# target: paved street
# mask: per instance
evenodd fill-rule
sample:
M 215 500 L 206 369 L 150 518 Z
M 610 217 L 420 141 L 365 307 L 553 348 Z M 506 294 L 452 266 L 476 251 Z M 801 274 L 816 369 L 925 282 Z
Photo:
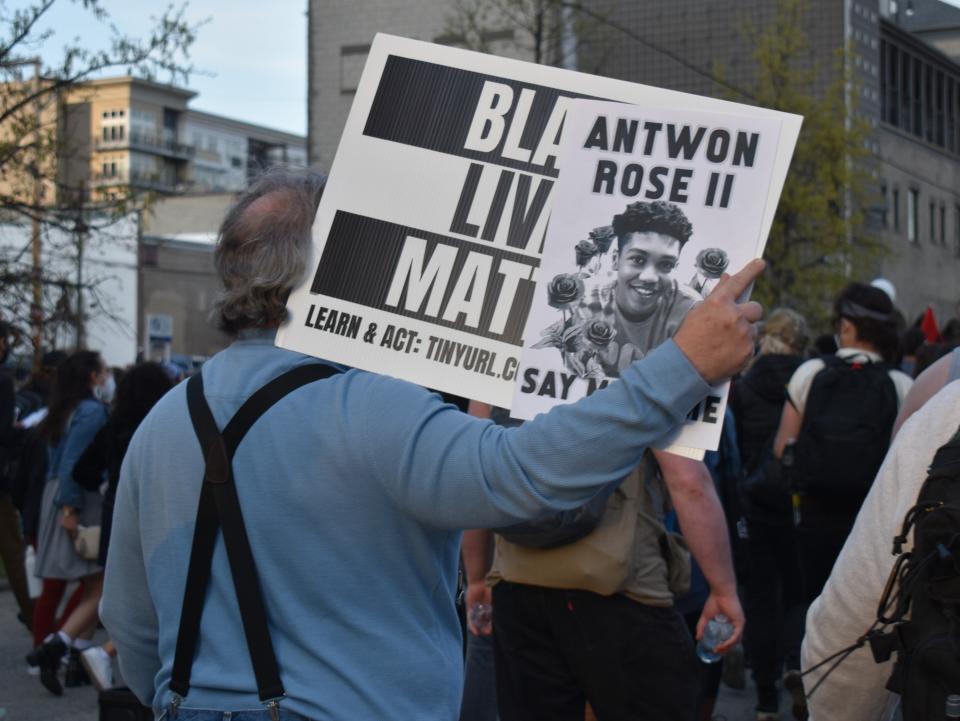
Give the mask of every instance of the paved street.
M 0 712 L 0 721 L 97 721 L 98 715 L 96 694 L 91 686 L 67 689 L 62 697 L 54 697 L 41 686 L 38 677 L 27 675 L 24 657 L 32 642 L 26 630 L 16 619 L 16 603 L 4 579 L 0 578 L 0 709 L 6 709 L 6 717 Z M 716 721 L 753 721 L 753 693 L 751 689 L 736 691 L 721 686 L 721 698 L 715 713 Z M 781 706 L 781 719 L 787 721 L 791 718 L 785 698 Z M 104 635 L 100 630 L 98 638 Z
M 96 693 L 92 686 L 66 689 L 62 697 L 53 697 L 41 684 L 38 677 L 29 675 L 24 657 L 32 643 L 31 637 L 24 626 L 16 618 L 17 608 L 15 600 L 4 578 L 0 578 L 0 709 L 6 709 L 6 716 L 0 715 L 1 721 L 97 721 L 98 714 Z

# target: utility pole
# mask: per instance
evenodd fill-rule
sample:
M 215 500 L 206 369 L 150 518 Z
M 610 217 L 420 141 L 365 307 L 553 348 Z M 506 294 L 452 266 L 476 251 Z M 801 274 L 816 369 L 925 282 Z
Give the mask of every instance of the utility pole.
M 32 285 L 32 299 L 30 317 L 32 329 L 33 367 L 38 369 L 42 362 L 42 338 L 44 318 L 42 292 L 42 246 L 41 225 L 39 216 L 43 195 L 41 167 L 42 126 L 40 93 L 41 87 L 41 59 L 37 57 L 13 61 L 10 65 L 33 65 L 34 70 L 33 85 L 35 95 L 34 104 L 34 113 L 35 147 L 33 169 L 32 204 L 32 233 L 31 237 L 32 263 L 31 281 Z

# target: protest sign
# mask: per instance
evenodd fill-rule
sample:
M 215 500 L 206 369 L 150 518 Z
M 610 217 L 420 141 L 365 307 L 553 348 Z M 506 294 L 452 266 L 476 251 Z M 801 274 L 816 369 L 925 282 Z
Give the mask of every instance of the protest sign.
M 565 171 L 554 189 L 554 204 L 540 268 L 540 278 L 524 334 L 524 347 L 510 415 L 529 419 L 557 404 L 573 402 L 619 378 L 620 372 L 674 335 L 689 310 L 706 297 L 726 270 L 739 268 L 762 253 L 768 188 L 773 175 L 781 127 L 780 120 L 744 113 L 707 113 L 582 100 L 572 102 L 566 113 L 564 144 L 559 160 Z M 724 383 L 695 408 L 673 444 L 702 449 L 717 448 L 729 385 Z
M 577 98 L 613 100 L 649 108 L 737 113 L 742 105 L 380 34 L 373 42 L 314 224 L 308 275 L 288 301 L 289 321 L 277 335 L 280 346 L 505 407 L 511 404 L 527 315 L 533 302 L 546 227 L 555 203 L 556 184 L 563 171 L 557 158 L 566 109 Z M 782 124 L 769 185 L 755 201 L 764 208 L 762 235 L 767 233 L 800 124 L 798 117 L 753 107 L 743 114 Z

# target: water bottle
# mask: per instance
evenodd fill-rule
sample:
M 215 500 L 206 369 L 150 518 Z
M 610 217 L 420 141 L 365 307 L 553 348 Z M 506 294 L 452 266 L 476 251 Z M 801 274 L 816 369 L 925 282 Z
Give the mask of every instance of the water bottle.
M 946 719 L 960 719 L 960 694 L 951 694 L 946 697 L 945 710 Z
M 469 619 L 472 626 L 479 632 L 485 634 L 492 630 L 492 616 L 493 610 L 491 605 L 483 603 L 477 603 L 470 607 L 469 615 Z
M 711 664 L 720 661 L 722 656 L 714 650 L 732 636 L 734 629 L 733 624 L 723 614 L 719 614 L 708 621 L 701 638 L 696 647 L 697 656 L 705 663 Z
M 33 545 L 27 545 L 25 553 L 24 564 L 28 587 L 28 594 L 31 599 L 36 599 L 41 595 L 42 589 L 42 580 L 35 575 L 36 563 L 36 553 Z

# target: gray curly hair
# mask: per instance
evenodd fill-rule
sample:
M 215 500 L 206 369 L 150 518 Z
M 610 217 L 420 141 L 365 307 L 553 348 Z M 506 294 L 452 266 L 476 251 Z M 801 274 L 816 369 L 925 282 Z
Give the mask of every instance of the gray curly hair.
M 310 248 L 312 224 L 326 180 L 316 173 L 274 169 L 263 174 L 237 200 L 227 214 L 220 228 L 213 263 L 225 287 L 213 310 L 219 328 L 233 335 L 244 329 L 276 327 L 286 319 L 286 302 L 290 292 L 303 276 Z

